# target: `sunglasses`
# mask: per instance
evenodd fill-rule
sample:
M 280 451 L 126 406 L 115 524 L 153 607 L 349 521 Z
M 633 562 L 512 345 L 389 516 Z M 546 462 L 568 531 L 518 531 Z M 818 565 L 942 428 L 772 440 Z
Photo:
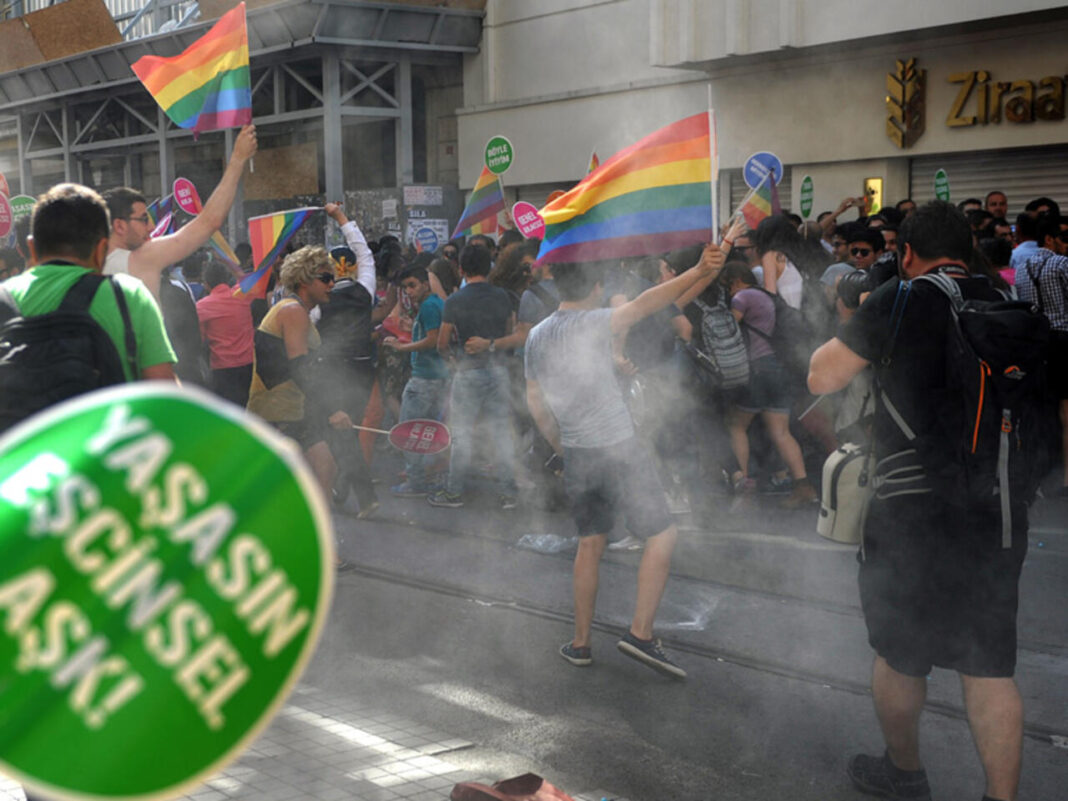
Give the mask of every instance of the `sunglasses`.
M 141 223 L 145 225 L 149 224 L 151 218 L 146 214 L 139 216 L 130 216 L 125 219 L 129 221 L 136 221 Z
M 318 280 L 325 284 L 335 283 L 335 275 L 330 272 L 323 272 L 317 275 Z
M 874 252 L 870 249 L 864 248 L 851 248 L 850 252 L 854 257 L 866 256 L 870 255 Z

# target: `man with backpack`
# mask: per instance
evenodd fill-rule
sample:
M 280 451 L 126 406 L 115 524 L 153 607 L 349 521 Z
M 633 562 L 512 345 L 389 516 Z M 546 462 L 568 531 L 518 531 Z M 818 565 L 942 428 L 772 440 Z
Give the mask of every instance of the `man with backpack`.
M 1036 485 L 1032 465 L 1041 461 L 1033 410 L 1041 406 L 1042 362 L 1040 344 L 1049 327 L 1028 305 L 1005 301 L 986 278 L 968 273 L 973 237 L 962 212 L 938 200 L 919 209 L 902 224 L 899 239 L 903 280 L 884 282 L 812 357 L 808 382 L 811 392 L 823 394 L 839 390 L 871 363 L 875 369 L 873 492 L 858 560 L 861 603 L 875 657 L 871 691 L 887 749 L 882 756 L 856 755 L 849 761 L 848 775 L 861 791 L 894 799 L 931 799 L 918 748 L 919 723 L 932 666 L 954 669 L 961 677 L 966 712 L 986 775 L 986 799 L 1015 800 L 1020 772 L 1023 710 L 1015 679 L 1018 582 L 1027 546 L 1027 506 Z M 1013 337 L 989 336 L 995 327 L 1011 326 Z M 991 356 L 989 342 L 1013 352 Z M 971 392 L 983 382 L 983 394 Z
M 34 207 L 29 245 L 34 267 L 0 285 L 0 382 L 0 431 L 54 403 L 97 388 L 140 378 L 174 380 L 175 355 L 166 334 L 159 308 L 144 284 L 126 274 L 107 279 L 101 274 L 107 253 L 109 224 L 107 207 L 101 197 L 91 189 L 75 184 L 59 184 L 43 195 Z

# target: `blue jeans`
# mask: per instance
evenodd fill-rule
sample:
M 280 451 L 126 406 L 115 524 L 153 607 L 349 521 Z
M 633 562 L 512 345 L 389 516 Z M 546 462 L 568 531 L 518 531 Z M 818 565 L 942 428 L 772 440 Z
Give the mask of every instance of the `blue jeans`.
M 403 391 L 400 410 L 400 422 L 416 419 L 440 419 L 446 386 L 446 379 L 426 379 L 412 376 L 408 381 Z M 408 485 L 421 491 L 429 489 L 426 474 L 427 456 L 405 451 L 404 458 Z
M 450 417 L 449 421 L 452 444 L 447 492 L 455 494 L 462 494 L 471 468 L 475 423 L 482 424 L 484 435 L 489 438 L 496 472 L 496 486 L 499 494 L 513 496 L 516 491 L 514 476 L 512 432 L 510 413 L 509 378 L 506 367 L 494 365 L 457 371 L 453 378 L 450 400 Z

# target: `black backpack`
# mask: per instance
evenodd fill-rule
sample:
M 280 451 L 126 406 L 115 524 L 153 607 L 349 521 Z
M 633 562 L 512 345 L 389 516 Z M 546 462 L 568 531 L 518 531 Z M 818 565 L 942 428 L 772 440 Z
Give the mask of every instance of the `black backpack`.
M 791 307 L 779 294 L 770 292 L 760 287 L 752 287 L 764 293 L 772 299 L 775 311 L 775 325 L 770 335 L 746 323 L 742 323 L 748 332 L 755 333 L 769 343 L 777 359 L 794 379 L 804 379 L 808 376 L 810 358 L 815 349 L 813 330 L 802 311 Z
M 118 350 L 105 330 L 90 316 L 88 309 L 98 288 L 106 280 L 112 288 L 124 323 L 127 361 L 134 376 L 138 375 L 136 342 L 125 298 L 117 282 L 100 274 L 87 273 L 73 285 L 54 312 L 24 318 L 7 288 L 0 287 L 0 431 L 60 401 L 100 388 L 126 382 L 126 377 Z
M 956 281 L 937 271 L 915 279 L 933 284 L 951 300 L 946 352 L 947 402 L 942 409 L 947 437 L 938 453 L 930 442 L 914 442 L 934 487 L 954 506 L 1000 513 L 1003 548 L 1012 547 L 1012 505 L 1031 502 L 1052 460 L 1049 447 L 1052 418 L 1046 398 L 1046 350 L 1050 332 L 1049 320 L 1032 304 L 1016 301 L 965 300 Z M 913 441 L 915 434 L 884 395 L 881 400 L 905 437 Z

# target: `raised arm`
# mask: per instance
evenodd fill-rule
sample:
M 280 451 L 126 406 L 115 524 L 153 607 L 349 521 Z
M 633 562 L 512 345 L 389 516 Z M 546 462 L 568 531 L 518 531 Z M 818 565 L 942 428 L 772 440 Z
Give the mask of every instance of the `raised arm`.
M 357 282 L 363 286 L 373 298 L 376 291 L 376 275 L 374 257 L 362 232 L 354 221 L 348 220 L 342 203 L 327 203 L 324 208 L 326 212 L 339 226 L 348 246 L 356 254 L 357 266 Z
M 706 246 L 697 265 L 672 279 L 647 290 L 634 299 L 614 309 L 612 313 L 610 322 L 612 334 L 623 333 L 639 321 L 677 301 L 683 294 L 704 278 L 713 277 L 719 273 L 725 260 L 724 254 L 720 247 L 713 243 Z
M 140 279 L 158 296 L 160 273 L 168 266 L 180 262 L 193 253 L 210 238 L 215 231 L 221 228 L 232 205 L 247 161 L 255 154 L 257 147 L 255 126 L 249 125 L 243 128 L 235 141 L 233 151 L 222 178 L 198 215 L 175 233 L 147 241 L 129 255 L 129 272 Z

